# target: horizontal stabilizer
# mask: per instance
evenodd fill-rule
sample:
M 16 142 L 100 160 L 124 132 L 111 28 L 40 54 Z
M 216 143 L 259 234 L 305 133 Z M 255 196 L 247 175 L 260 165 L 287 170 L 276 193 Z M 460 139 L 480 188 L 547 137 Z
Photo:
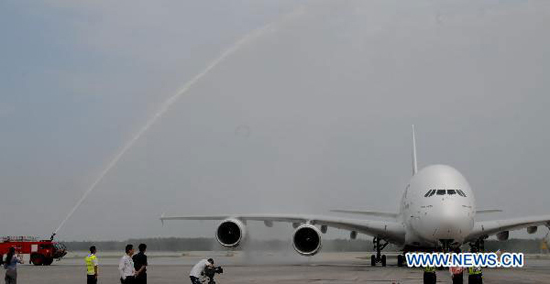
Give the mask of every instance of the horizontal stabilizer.
M 486 210 L 476 210 L 476 214 L 483 214 L 496 213 L 503 212 L 503 210 L 497 209 L 490 209 Z
M 372 211 L 367 211 L 347 210 L 331 210 L 331 212 L 343 213 L 352 214 L 363 215 L 380 217 L 393 218 L 397 218 L 399 214 L 395 213 L 384 212 Z

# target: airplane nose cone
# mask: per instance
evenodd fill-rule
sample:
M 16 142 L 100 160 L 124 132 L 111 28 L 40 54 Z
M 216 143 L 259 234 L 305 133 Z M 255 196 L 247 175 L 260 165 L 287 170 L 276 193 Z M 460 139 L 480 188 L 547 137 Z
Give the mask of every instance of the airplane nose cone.
M 470 219 L 468 215 L 468 209 L 456 204 L 443 204 L 439 215 L 436 219 L 436 224 L 438 224 L 438 229 L 433 236 L 439 239 L 449 239 L 462 240 L 469 231 Z
M 459 226 L 460 221 L 457 215 L 443 215 L 438 217 L 436 222 L 437 226 L 435 233 L 435 236 L 439 239 L 454 239 L 455 235 L 459 234 Z
M 451 239 L 458 242 L 463 241 L 465 237 L 469 234 L 473 225 L 473 220 L 469 215 L 469 208 L 450 202 L 443 202 L 431 212 L 429 218 L 426 219 L 426 223 L 424 227 L 430 229 L 426 230 L 425 236 L 433 241 L 437 241 L 443 239 Z

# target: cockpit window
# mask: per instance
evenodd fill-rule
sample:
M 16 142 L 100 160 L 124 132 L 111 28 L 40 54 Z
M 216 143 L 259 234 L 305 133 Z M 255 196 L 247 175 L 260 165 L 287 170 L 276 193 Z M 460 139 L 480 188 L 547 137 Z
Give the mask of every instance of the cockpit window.
M 463 197 L 466 197 L 466 195 L 462 190 L 458 189 L 431 189 L 423 196 L 426 197 L 430 197 L 436 194 L 439 195 L 455 195 L 457 194 Z

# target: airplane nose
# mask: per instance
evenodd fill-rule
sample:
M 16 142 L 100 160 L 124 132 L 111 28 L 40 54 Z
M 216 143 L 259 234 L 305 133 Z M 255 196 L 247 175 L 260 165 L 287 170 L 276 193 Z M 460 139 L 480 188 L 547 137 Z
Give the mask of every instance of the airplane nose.
M 455 241 L 462 241 L 471 229 L 471 218 L 468 213 L 468 209 L 460 205 L 449 202 L 443 202 L 440 207 L 433 211 L 431 221 L 434 226 L 430 236 L 433 240 L 452 239 Z
M 458 226 L 460 221 L 459 220 L 458 216 L 454 215 L 441 215 L 440 217 L 439 215 L 437 222 L 436 221 L 437 226 L 437 230 L 435 233 L 436 237 L 440 239 L 444 238 L 445 239 L 451 238 L 459 232 Z

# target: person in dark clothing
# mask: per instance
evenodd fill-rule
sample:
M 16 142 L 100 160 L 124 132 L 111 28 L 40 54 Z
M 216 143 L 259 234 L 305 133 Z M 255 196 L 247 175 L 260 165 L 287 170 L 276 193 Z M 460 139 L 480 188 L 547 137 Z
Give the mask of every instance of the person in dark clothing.
M 135 282 L 133 283 L 140 284 L 146 284 L 147 282 L 147 265 L 148 267 L 147 257 L 145 254 L 147 248 L 146 244 L 140 244 L 138 247 L 139 251 L 140 252 L 132 257 L 134 263 L 134 267 L 136 271 L 136 275 Z
M 436 269 L 435 267 L 427 266 L 424 269 L 423 279 L 423 283 L 426 284 L 435 284 L 437 281 L 436 273 Z
M 483 283 L 481 267 L 468 267 L 468 275 L 469 273 L 468 279 L 468 283 L 473 284 L 481 284 Z

